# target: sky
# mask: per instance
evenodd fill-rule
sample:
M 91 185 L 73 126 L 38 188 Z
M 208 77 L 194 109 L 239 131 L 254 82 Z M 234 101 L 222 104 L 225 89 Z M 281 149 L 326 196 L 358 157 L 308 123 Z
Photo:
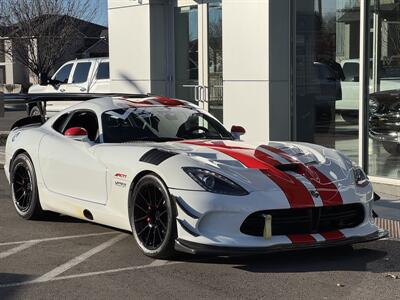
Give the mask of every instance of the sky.
M 93 22 L 104 26 L 108 26 L 107 7 L 107 0 L 92 0 L 93 6 L 94 7 L 98 6 L 97 7 L 97 15 Z

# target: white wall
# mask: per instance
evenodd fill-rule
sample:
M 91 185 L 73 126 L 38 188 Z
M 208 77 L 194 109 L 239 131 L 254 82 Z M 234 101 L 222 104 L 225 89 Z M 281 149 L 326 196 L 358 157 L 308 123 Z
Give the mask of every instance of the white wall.
M 247 1 L 233 0 L 224 0 L 222 8 L 223 12 L 223 52 L 224 104 L 224 122 L 227 127 L 234 125 L 243 125 L 247 131 L 244 140 L 252 142 L 258 142 L 273 139 L 286 140 L 290 138 L 289 110 L 290 106 L 289 79 L 290 40 L 289 31 L 289 0 L 251 0 Z
M 163 1 L 144 0 L 141 5 L 138 1 L 120 0 L 121 1 L 109 0 L 109 28 L 111 90 L 116 92 L 145 93 L 153 92 L 154 93 L 165 94 L 166 90 L 166 67 L 165 46 L 164 13 L 165 9 Z
M 150 53 L 149 49 L 150 43 L 150 8 L 148 1 L 144 1 L 142 6 L 135 1 L 123 0 L 119 1 L 113 0 L 108 0 L 109 10 L 109 32 L 110 62 L 111 90 L 117 92 L 127 92 L 146 93 L 150 91 Z

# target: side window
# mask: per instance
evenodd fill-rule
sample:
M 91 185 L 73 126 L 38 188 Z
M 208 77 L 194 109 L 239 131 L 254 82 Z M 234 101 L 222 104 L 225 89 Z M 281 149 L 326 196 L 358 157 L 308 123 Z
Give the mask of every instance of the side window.
M 83 63 L 78 63 L 76 66 L 73 77 L 72 83 L 82 83 L 87 82 L 88 78 L 88 75 L 91 67 L 91 63 L 87 62 Z
M 88 133 L 88 137 L 91 141 L 95 141 L 98 135 L 98 129 L 99 129 L 97 117 L 94 112 L 88 111 L 79 111 L 74 113 L 68 122 L 64 129 L 63 133 L 67 130 L 74 127 L 80 127 L 86 129 Z
M 60 133 L 62 133 L 65 123 L 69 116 L 69 113 L 68 113 L 61 115 L 53 124 L 53 129 Z
M 347 81 L 354 81 L 355 77 L 358 77 L 359 75 L 359 64 L 357 63 L 345 63 L 343 66 L 343 71 L 346 79 L 344 80 Z
M 104 79 L 108 79 L 110 78 L 109 71 L 109 63 L 107 62 L 102 62 L 104 63 L 100 63 L 96 77 L 96 79 L 100 80 Z
M 68 83 L 68 81 L 73 64 L 70 64 L 66 65 L 59 70 L 55 76 L 55 78 L 53 78 L 59 82 L 64 83 Z

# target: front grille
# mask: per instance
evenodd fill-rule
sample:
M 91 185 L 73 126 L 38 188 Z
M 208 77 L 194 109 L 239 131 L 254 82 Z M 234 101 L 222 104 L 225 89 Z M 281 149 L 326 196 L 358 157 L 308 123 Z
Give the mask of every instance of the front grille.
M 272 235 L 310 234 L 315 233 L 320 233 L 347 228 L 355 227 L 359 225 L 364 221 L 365 215 L 363 204 L 349 204 L 347 205 L 294 209 L 271 210 L 261 211 L 251 214 L 243 223 L 240 229 L 242 233 L 254 236 L 263 236 L 263 232 L 265 223 L 265 219 L 263 215 L 272 215 Z

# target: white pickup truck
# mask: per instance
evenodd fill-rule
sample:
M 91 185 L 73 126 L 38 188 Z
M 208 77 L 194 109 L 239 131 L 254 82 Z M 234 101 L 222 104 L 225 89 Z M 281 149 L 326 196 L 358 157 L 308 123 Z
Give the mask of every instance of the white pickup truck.
M 359 59 L 348 59 L 341 62 L 342 69 L 345 76 L 345 80 L 341 82 L 342 94 L 342 100 L 336 102 L 336 111 L 339 111 L 344 120 L 350 122 L 354 122 L 355 119 L 358 119 L 359 101 Z M 382 91 L 400 89 L 400 71 L 397 77 L 387 74 L 382 74 L 380 82 L 380 90 Z M 370 93 L 374 92 L 373 90 L 374 84 L 372 79 L 370 79 L 369 89 Z
M 29 94 L 46 93 L 110 93 L 109 58 L 90 58 L 88 59 L 79 59 L 67 62 L 58 69 L 48 82 L 32 86 L 28 92 Z M 61 102 L 47 102 L 46 109 L 46 113 L 50 116 L 78 102 L 63 101 Z M 38 107 L 32 104 L 29 108 L 29 115 L 39 115 L 40 111 Z

